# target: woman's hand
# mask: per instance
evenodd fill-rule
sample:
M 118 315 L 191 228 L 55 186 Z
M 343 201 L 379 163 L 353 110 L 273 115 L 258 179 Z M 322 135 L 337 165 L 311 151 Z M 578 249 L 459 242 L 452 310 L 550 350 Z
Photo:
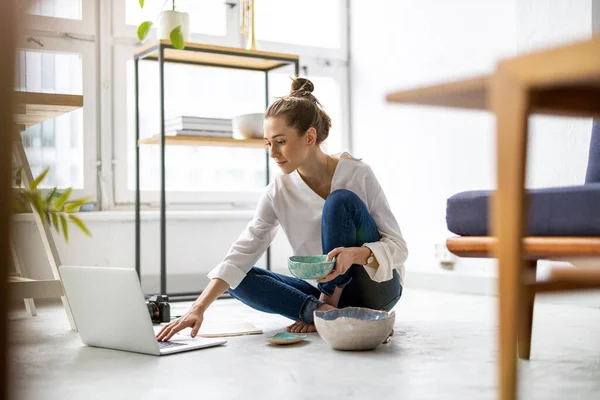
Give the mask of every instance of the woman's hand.
M 204 311 L 196 306 L 192 306 L 188 312 L 177 320 L 171 322 L 162 328 L 160 332 L 156 335 L 159 341 L 169 341 L 173 335 L 188 327 L 192 327 L 191 337 L 194 338 L 197 334 L 202 324 Z
M 363 248 L 349 247 L 351 248 L 340 247 L 334 249 L 327 254 L 327 260 L 329 261 L 336 257 L 336 262 L 334 270 L 327 276 L 317 281 L 318 282 L 322 283 L 330 281 L 337 277 L 337 276 L 345 274 L 352 265 L 356 263 L 360 260 L 360 252 L 365 250 Z

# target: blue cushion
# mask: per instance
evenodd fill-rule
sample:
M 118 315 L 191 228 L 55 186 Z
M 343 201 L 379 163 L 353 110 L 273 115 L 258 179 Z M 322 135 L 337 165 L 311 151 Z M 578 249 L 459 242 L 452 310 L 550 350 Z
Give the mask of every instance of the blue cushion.
M 533 189 L 527 191 L 529 207 L 528 206 L 526 235 L 535 236 L 600 236 L 600 183 L 590 183 L 585 185 L 555 188 Z M 488 202 L 491 191 L 469 191 L 459 193 L 449 198 L 447 204 L 446 220 L 448 229 L 455 234 L 465 236 L 486 236 L 490 234 L 488 227 Z
M 593 125 L 590 146 L 589 150 L 588 163 L 586 177 L 586 183 L 596 182 L 600 182 L 600 120 L 594 120 Z

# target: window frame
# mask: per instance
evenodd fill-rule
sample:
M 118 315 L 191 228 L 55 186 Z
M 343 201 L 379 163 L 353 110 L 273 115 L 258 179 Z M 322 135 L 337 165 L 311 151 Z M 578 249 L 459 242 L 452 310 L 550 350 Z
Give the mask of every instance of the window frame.
M 30 37 L 29 33 L 17 41 L 17 50 L 26 50 L 46 52 L 77 53 L 81 55 L 82 65 L 82 94 L 84 99 L 83 116 L 83 135 L 82 139 L 83 153 L 83 189 L 74 188 L 72 192 L 74 197 L 91 197 L 92 201 L 96 201 L 97 193 L 97 142 L 98 138 L 97 119 L 96 60 L 96 43 L 91 41 L 39 34 L 31 35 L 43 43 L 44 48 L 32 41 L 28 42 L 26 37 Z
M 96 31 L 96 1 L 92 0 L 81 0 L 82 4 L 82 20 L 35 15 L 27 13 L 23 20 L 23 26 L 28 27 L 33 27 L 37 31 L 53 32 L 59 34 L 68 33 L 80 35 L 95 35 Z

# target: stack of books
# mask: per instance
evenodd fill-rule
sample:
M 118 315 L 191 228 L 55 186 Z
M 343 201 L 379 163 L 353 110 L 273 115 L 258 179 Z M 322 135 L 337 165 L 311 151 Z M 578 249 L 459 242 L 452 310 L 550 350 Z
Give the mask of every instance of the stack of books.
M 207 118 L 188 116 L 178 116 L 176 117 L 172 117 L 165 120 L 165 136 L 192 136 L 215 137 L 232 137 L 232 119 Z

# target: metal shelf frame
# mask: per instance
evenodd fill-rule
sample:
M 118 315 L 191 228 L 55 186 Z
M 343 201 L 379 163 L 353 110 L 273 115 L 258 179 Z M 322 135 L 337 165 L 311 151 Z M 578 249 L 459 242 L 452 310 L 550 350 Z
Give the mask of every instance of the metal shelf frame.
M 293 65 L 295 69 L 295 75 L 299 76 L 299 57 L 295 55 L 264 52 L 260 51 L 250 51 L 238 48 L 233 48 L 187 43 L 184 50 L 176 50 L 168 40 L 161 40 L 139 48 L 134 54 L 135 116 L 135 129 L 136 133 L 135 148 L 136 167 L 135 174 L 136 184 L 135 207 L 135 249 L 136 271 L 141 281 L 141 234 L 140 230 L 141 220 L 140 159 L 140 144 L 139 103 L 139 60 L 151 60 L 159 63 L 159 93 L 161 126 L 159 139 L 157 143 L 160 147 L 160 293 L 175 298 L 187 299 L 198 295 L 202 292 L 169 293 L 167 291 L 166 219 L 166 206 L 165 149 L 167 142 L 165 138 L 165 86 L 164 63 L 179 63 L 204 66 L 260 71 L 264 72 L 265 88 L 265 110 L 269 104 L 269 72 L 280 67 Z M 268 150 L 265 150 L 265 186 L 270 183 L 269 158 Z M 266 256 L 267 270 L 271 269 L 271 250 L 267 247 Z M 240 142 L 240 147 L 245 146 Z

